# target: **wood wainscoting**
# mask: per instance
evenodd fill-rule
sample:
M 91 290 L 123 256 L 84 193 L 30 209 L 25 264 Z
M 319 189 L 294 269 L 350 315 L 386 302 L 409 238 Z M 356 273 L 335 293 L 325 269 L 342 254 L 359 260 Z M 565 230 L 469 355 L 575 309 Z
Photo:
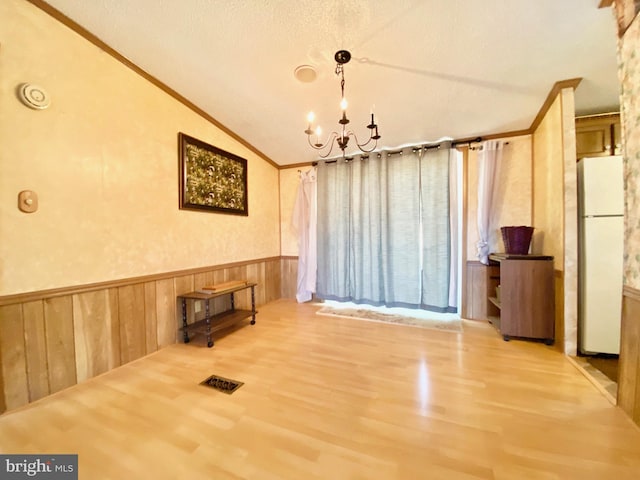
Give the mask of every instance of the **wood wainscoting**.
M 82 478 L 96 480 L 123 478 L 162 479 L 336 479 L 405 480 L 420 479 L 475 480 L 488 479 L 637 480 L 640 469 L 640 431 L 575 369 L 561 353 L 537 343 L 503 342 L 492 327 L 482 322 L 464 321 L 464 334 L 334 317 L 317 317 L 318 306 L 282 299 L 261 307 L 256 328 L 242 328 L 212 349 L 197 348 L 179 343 L 44 399 L 13 414 L 0 416 L 0 451 L 46 454 L 68 452 L 77 454 Z M 213 374 L 245 383 L 230 396 L 199 385 Z
M 621 336 L 619 367 L 618 394 L 617 398 L 618 404 L 633 420 L 636 424 L 640 425 L 640 291 L 629 287 L 624 286 L 623 293 Z
M 554 345 L 558 350 L 566 353 L 565 346 L 566 331 L 564 310 L 565 306 L 564 272 L 556 269 L 554 272 L 555 294 L 555 341 Z
M 281 298 L 296 299 L 297 281 L 298 256 L 283 256 L 281 259 Z
M 255 290 L 256 304 L 262 305 L 282 297 L 281 286 L 290 284 L 290 279 L 281 282 L 284 262 L 280 257 L 264 259 L 89 285 L 0 297 L 0 413 L 29 403 L 105 372 L 179 341 L 178 320 L 181 316 L 176 303 L 176 297 L 205 285 L 245 278 L 258 284 Z M 236 307 L 247 308 L 251 305 L 250 291 L 236 294 Z M 212 305 L 215 310 L 226 306 Z M 293 279 L 295 289 L 295 269 Z

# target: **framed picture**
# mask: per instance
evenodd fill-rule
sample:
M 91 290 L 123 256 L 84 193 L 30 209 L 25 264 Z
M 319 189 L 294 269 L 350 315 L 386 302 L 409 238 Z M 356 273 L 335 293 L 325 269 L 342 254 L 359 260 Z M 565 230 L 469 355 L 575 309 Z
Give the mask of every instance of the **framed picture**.
M 179 205 L 180 209 L 193 209 L 248 216 L 247 175 L 247 160 L 213 146 L 180 132 L 179 137 L 179 160 L 180 182 Z

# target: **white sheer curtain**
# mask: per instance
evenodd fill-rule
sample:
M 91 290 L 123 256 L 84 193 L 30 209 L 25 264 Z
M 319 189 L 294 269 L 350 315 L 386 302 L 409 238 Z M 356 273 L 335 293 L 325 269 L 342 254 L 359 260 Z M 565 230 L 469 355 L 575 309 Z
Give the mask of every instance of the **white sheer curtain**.
M 477 256 L 481 263 L 488 264 L 488 256 L 490 252 L 489 239 L 490 232 L 494 226 L 491 223 L 491 218 L 496 180 L 498 176 L 504 147 L 504 142 L 493 140 L 483 142 L 478 157 L 478 195 L 477 224 L 479 239 L 477 243 Z
M 317 235 L 316 231 L 317 215 L 317 172 L 315 167 L 306 172 L 301 172 L 299 182 L 297 195 L 292 218 L 292 223 L 298 234 L 298 264 L 296 298 L 299 303 L 310 301 L 316 290 L 317 250 Z

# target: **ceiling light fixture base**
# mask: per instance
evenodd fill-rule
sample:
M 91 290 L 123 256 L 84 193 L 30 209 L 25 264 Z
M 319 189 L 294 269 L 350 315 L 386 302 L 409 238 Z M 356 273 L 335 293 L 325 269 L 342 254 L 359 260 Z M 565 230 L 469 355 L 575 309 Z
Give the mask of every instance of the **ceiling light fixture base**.
M 345 50 L 338 50 L 334 56 L 335 61 L 339 64 L 343 65 L 349 62 L 351 58 L 351 55 L 349 51 Z

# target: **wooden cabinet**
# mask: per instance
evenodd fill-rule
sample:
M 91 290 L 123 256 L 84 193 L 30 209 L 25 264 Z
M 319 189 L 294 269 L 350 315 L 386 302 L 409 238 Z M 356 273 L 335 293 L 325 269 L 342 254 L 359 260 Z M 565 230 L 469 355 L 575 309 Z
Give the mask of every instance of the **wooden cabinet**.
M 498 267 L 500 291 L 498 298 L 494 289 L 487 292 L 490 302 L 497 308 L 497 316 L 489 316 L 489 321 L 495 326 L 506 341 L 513 337 L 541 339 L 550 345 L 554 340 L 555 312 L 554 285 L 554 268 L 553 257 L 536 255 L 491 254 L 490 262 Z
M 621 151 L 620 118 L 618 113 L 580 117 L 576 117 L 576 150 L 578 159 L 586 157 L 620 155 Z
M 490 316 L 496 316 L 498 313 L 497 308 L 488 300 L 487 291 L 494 291 L 498 283 L 499 275 L 499 270 L 497 266 L 493 265 L 485 265 L 478 261 L 467 261 L 466 277 L 465 300 L 463 306 L 463 317 L 469 319 L 480 320 L 484 321 Z

